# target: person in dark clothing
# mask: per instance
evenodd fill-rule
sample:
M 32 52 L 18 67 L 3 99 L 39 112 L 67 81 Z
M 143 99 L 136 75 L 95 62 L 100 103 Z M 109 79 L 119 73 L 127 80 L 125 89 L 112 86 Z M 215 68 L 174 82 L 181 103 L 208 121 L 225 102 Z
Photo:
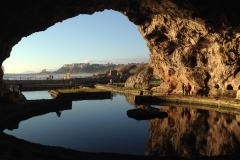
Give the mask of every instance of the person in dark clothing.
M 22 83 L 21 81 L 18 85 L 19 95 L 22 91 Z
M 186 84 L 182 83 L 182 95 L 185 95 L 185 85 Z

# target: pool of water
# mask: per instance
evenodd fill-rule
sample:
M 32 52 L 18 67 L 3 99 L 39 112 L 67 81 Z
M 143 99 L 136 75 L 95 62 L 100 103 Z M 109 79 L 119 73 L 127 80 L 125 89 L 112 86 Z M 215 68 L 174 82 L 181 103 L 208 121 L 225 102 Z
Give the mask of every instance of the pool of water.
M 126 115 L 126 111 L 135 107 L 126 102 L 125 95 L 115 94 L 112 100 L 111 99 L 103 100 L 92 100 L 72 101 L 72 110 L 61 111 L 60 117 L 55 113 L 50 113 L 32 118 L 19 123 L 18 129 L 12 130 L 6 130 L 3 132 L 31 142 L 54 146 L 59 146 L 81 151 L 96 152 L 108 152 L 129 154 L 144 155 L 146 148 L 146 144 L 149 137 L 149 126 L 147 121 L 138 121 L 130 118 Z M 22 92 L 28 100 L 41 99 L 51 99 L 50 94 L 46 91 L 37 91 L 33 92 Z
M 201 156 L 216 156 L 223 155 L 240 157 L 239 149 L 240 147 L 240 111 L 236 109 L 234 110 L 219 108 L 215 108 L 203 106 L 191 106 L 183 104 L 167 106 L 165 105 L 141 105 L 135 106 L 133 96 L 114 94 L 112 99 L 100 100 L 92 100 L 72 101 L 72 110 L 64 110 L 57 113 L 53 112 L 39 116 L 20 122 L 17 129 L 10 128 L 3 131 L 6 133 L 28 141 L 45 145 L 55 146 L 59 146 L 80 151 L 93 152 L 106 152 L 141 155 L 152 155 L 174 157 L 184 157 L 193 158 Z M 161 111 L 168 112 L 168 118 L 157 118 L 145 120 L 136 120 L 127 116 L 126 112 L 130 109 L 134 109 L 135 107 L 147 109 L 153 109 L 160 108 Z M 36 91 L 34 92 L 22 92 L 28 100 L 41 99 L 51 99 L 50 94 L 46 91 Z

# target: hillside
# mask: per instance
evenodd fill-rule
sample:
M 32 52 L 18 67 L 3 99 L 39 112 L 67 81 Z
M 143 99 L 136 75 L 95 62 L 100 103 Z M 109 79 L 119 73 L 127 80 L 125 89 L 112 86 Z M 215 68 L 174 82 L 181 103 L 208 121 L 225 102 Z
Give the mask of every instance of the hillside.
M 55 73 L 68 73 L 66 72 L 75 73 L 102 73 L 110 70 L 115 68 L 117 66 L 115 65 L 110 65 L 106 66 L 101 66 L 97 68 L 93 66 L 89 66 L 84 68 L 72 67 L 74 68 L 62 67 L 56 71 L 52 72 Z

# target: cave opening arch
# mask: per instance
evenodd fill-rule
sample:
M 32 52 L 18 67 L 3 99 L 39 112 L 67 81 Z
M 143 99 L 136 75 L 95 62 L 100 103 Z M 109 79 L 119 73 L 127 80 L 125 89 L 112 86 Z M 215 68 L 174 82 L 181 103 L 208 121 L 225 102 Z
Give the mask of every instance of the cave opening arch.
M 43 61 L 45 65 L 50 64 L 58 67 L 50 67 L 51 70 L 62 67 L 65 64 L 82 62 L 101 63 L 113 63 L 120 64 L 128 62 L 134 63 L 147 62 L 149 53 L 145 40 L 141 36 L 136 25 L 129 21 L 128 18 L 119 12 L 112 10 L 105 10 L 102 12 L 96 12 L 92 15 L 79 15 L 73 18 L 71 18 L 61 23 L 58 23 L 43 32 L 38 32 L 31 35 L 26 38 L 23 38 L 18 44 L 14 46 L 10 56 L 3 64 L 7 73 L 8 73 L 8 69 L 11 64 L 15 64 L 20 69 L 23 63 L 31 65 L 26 66 L 32 68 L 39 65 L 38 72 L 39 72 L 48 67 L 40 67 Z M 28 60 L 31 56 L 35 58 L 31 61 Z M 40 60 L 40 65 L 35 63 Z M 27 71 L 27 67 L 23 71 Z M 17 73 L 15 71 L 10 73 Z

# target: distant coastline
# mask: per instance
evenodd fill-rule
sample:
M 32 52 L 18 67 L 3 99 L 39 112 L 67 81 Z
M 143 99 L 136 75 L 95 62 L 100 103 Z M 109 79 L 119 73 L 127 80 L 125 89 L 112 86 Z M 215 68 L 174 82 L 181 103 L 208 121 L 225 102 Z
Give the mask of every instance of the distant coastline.
M 116 68 L 121 66 L 128 65 L 134 65 L 143 64 L 141 63 L 137 63 L 119 64 L 115 64 L 111 63 L 105 64 L 99 64 L 81 63 L 74 63 L 70 64 L 66 64 L 62 66 L 62 67 L 55 71 L 48 71 L 45 69 L 38 73 L 36 74 L 63 74 L 67 73 L 76 74 L 90 73 L 95 74 L 100 73 L 104 73 L 108 71 Z
M 27 74 L 22 74 L 18 73 L 18 74 L 9 73 L 5 73 L 3 77 L 3 80 L 45 80 L 50 77 L 49 76 L 49 75 L 53 75 L 53 79 L 63 79 L 66 75 L 66 73 L 62 74 L 61 73 L 41 74 L 37 73 Z M 72 73 L 70 75 L 71 78 L 81 78 L 90 77 L 94 74 L 90 73 L 80 73 L 76 74 Z

